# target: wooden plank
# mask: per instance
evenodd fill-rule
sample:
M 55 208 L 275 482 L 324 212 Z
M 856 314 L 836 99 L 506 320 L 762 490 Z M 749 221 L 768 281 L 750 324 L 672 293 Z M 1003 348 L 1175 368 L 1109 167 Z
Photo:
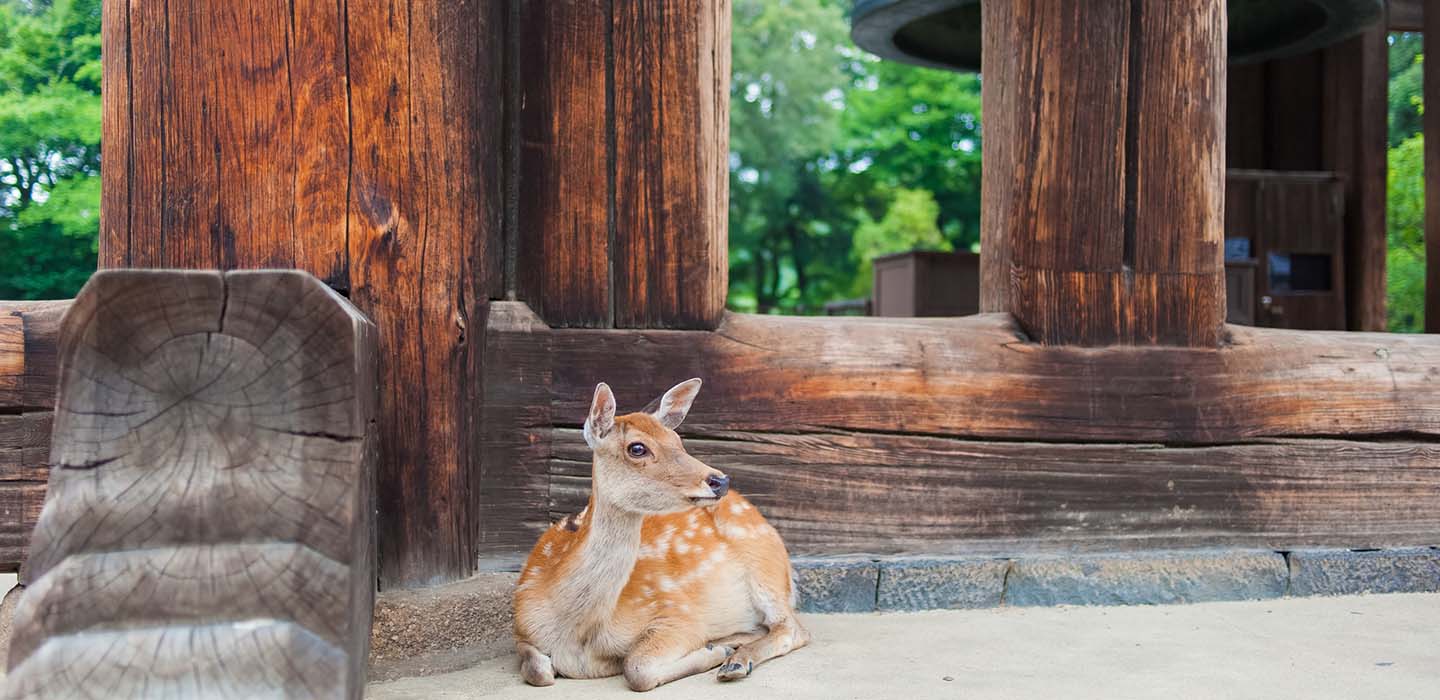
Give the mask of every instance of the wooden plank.
M 615 171 L 615 230 L 614 263 L 615 326 L 655 328 L 715 328 L 723 314 L 727 283 L 729 35 L 729 4 L 721 0 L 639 0 L 612 3 L 613 18 Z
M 22 572 L 22 566 L 27 559 L 34 525 L 38 521 L 46 495 L 47 487 L 45 482 L 28 480 L 8 481 L 0 482 L 0 572 L 9 573 Z M 22 583 L 28 583 L 28 579 L 22 575 Z M 6 459 L 0 455 L 0 460 Z
M 729 314 L 715 332 L 559 329 L 517 337 L 511 353 L 544 353 L 550 360 L 555 425 L 580 425 L 595 383 L 605 381 L 617 388 L 622 410 L 639 407 L 625 401 L 658 395 L 680 378 L 703 377 L 706 400 L 697 405 L 686 422 L 693 428 L 756 431 L 872 431 L 931 434 L 978 439 L 1192 443 L 1232 442 L 1273 437 L 1327 436 L 1440 435 L 1440 406 L 1432 399 L 1440 373 L 1440 341 L 1414 335 L 1310 332 L 1227 326 L 1228 343 L 1220 349 L 1049 347 L 1025 341 L 1008 317 L 997 313 L 951 319 L 809 318 Z
M 1222 262 L 1224 3 L 1210 1 L 1158 8 L 1116 0 L 1080 4 L 1025 0 L 986 9 L 983 100 L 995 128 L 987 132 L 982 221 L 983 310 L 1009 310 L 1030 336 L 1045 344 L 1154 344 L 1210 347 L 1219 344 L 1224 315 Z
M 1346 325 L 1345 252 L 1345 186 L 1337 177 L 1327 176 L 1305 180 L 1294 176 L 1283 179 L 1272 178 L 1261 182 L 1258 206 L 1260 224 L 1257 251 L 1260 293 L 1271 297 L 1273 302 L 1268 308 L 1261 304 L 1258 319 L 1264 326 L 1302 330 L 1344 330 Z M 1289 256 L 1296 254 L 1321 254 L 1329 259 L 1331 288 L 1327 291 L 1316 290 L 1296 291 L 1271 288 L 1271 253 Z
M 52 471 L 25 575 L 30 584 L 16 609 L 6 693 L 17 698 L 119 694 L 362 697 L 374 592 L 373 514 L 375 329 L 355 308 L 314 278 L 301 272 L 207 272 L 106 271 L 90 279 L 66 319 Z
M 1388 40 L 1382 23 L 1357 36 L 1325 49 L 1322 159 L 1325 168 L 1341 176 L 1345 191 L 1344 218 L 1344 255 L 1345 329 L 1364 331 L 1386 331 L 1386 217 L 1388 130 Z
M 550 455 L 549 433 L 552 421 L 550 394 L 550 360 L 544 349 L 549 334 L 543 322 L 522 303 L 496 303 L 491 305 L 484 338 L 486 361 L 483 378 L 484 411 L 477 479 L 479 550 L 483 552 L 507 552 L 518 554 L 528 551 L 540 533 L 550 524 L 547 504 L 549 483 L 545 471 Z
M 1302 546 L 1377 547 L 1433 544 L 1440 527 L 1440 444 L 1327 440 L 1275 440 L 1252 444 L 1181 448 L 1149 444 L 1082 444 L 972 441 L 907 435 L 849 433 L 705 432 L 682 428 L 689 453 L 731 476 L 733 486 L 753 501 L 782 534 L 792 554 L 1027 553 L 1230 546 L 1286 550 Z M 554 431 L 553 487 L 555 512 L 578 512 L 589 492 L 589 452 L 576 428 L 563 428 Z M 702 391 L 697 410 L 708 401 Z
M 465 577 L 474 569 L 473 457 L 468 429 L 474 420 L 479 345 L 466 336 L 480 332 L 487 295 L 496 291 L 499 245 L 475 242 L 499 231 L 496 182 L 481 183 L 480 161 L 499 158 L 496 134 L 456 128 L 456 124 L 471 124 L 499 93 L 495 78 L 500 44 L 478 34 L 478 28 L 502 9 L 498 2 L 471 6 L 428 0 L 416 3 L 391 2 L 347 6 L 354 159 L 352 166 L 349 235 L 352 300 L 375 320 L 381 334 L 382 424 L 380 515 L 381 582 L 383 586 L 423 585 Z M 475 124 L 497 126 L 492 114 Z
M 1440 137 L 1425 141 L 1425 207 L 1426 273 L 1424 324 L 1426 333 L 1440 333 Z M 1425 13 L 1424 51 L 1431 56 L 1440 56 L 1440 12 Z M 1440 104 L 1440 69 L 1433 63 L 1425 65 L 1423 80 L 1424 96 L 1428 104 Z M 1440 110 L 1430 110 L 1424 116 L 1424 132 L 1431 134 L 1440 134 Z
M 519 111 L 518 118 L 520 139 L 517 261 L 516 284 L 520 294 L 550 326 L 607 327 L 613 325 L 611 255 L 614 230 L 610 212 L 614 163 L 608 150 L 611 131 L 607 53 L 610 31 L 609 3 L 521 0 L 519 10 Z
M 57 301 L 0 301 L 0 413 L 10 413 L 28 410 L 50 410 L 53 406 L 57 366 L 56 355 L 60 320 L 71 302 L 67 300 Z

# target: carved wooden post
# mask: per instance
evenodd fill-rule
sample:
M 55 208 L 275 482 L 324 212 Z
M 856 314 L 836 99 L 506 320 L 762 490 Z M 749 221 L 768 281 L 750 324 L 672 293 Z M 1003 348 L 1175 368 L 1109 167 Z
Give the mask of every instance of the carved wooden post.
M 1168 2 L 1161 0 L 998 0 L 983 2 L 985 140 L 982 223 L 982 311 L 1010 311 L 1034 339 L 1049 344 L 1156 344 L 1211 346 L 1218 344 L 1225 310 L 1222 250 L 1226 19 L 1223 0 Z
M 84 289 L 64 320 L 49 492 L 35 532 L 27 570 L 32 580 L 15 614 L 6 697 L 276 696 L 361 697 L 374 589 L 375 327 L 342 298 L 312 277 L 300 272 L 188 272 L 114 271 L 98 273 Z

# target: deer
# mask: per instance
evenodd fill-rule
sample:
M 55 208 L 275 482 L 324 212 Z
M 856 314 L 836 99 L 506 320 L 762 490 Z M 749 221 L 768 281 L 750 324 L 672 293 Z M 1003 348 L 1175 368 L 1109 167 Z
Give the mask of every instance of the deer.
M 811 637 L 795 615 L 797 591 L 786 545 L 760 512 L 731 486 L 729 476 L 688 454 L 676 430 L 686 417 L 702 383 L 696 378 L 675 385 L 647 410 L 617 417 L 615 397 L 607 384 L 596 385 L 582 433 L 593 454 L 591 495 L 585 509 L 554 524 L 539 538 L 523 566 L 514 597 L 515 638 L 521 676 L 531 686 L 550 686 L 557 677 L 584 679 L 622 675 L 631 690 L 641 691 L 716 668 L 720 682 L 747 678 L 757 665 L 807 645 Z

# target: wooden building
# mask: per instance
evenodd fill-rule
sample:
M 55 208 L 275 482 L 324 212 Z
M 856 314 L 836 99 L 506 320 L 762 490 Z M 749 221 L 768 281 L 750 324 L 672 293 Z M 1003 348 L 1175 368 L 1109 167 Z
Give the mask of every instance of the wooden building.
M 1370 113 L 1384 77 L 1381 28 L 1308 53 L 1229 70 L 1223 0 L 987 0 L 975 31 L 984 48 L 985 180 L 979 316 L 934 319 L 785 318 L 725 312 L 730 5 L 723 0 L 421 0 L 348 3 L 131 0 L 104 5 L 103 267 L 302 268 L 327 283 L 372 319 L 378 339 L 378 538 L 381 587 L 425 586 L 513 565 L 553 517 L 579 506 L 588 484 L 588 456 L 578 431 L 595 382 L 612 384 L 624 410 L 637 409 L 675 381 L 699 375 L 706 383 L 683 433 L 693 453 L 725 471 L 768 515 L 797 554 L 1034 552 L 1237 546 L 1273 548 L 1436 544 L 1440 534 L 1440 342 L 1433 337 L 1227 326 L 1225 247 L 1230 227 L 1269 221 L 1269 198 L 1293 185 L 1321 212 L 1338 190 L 1346 213 L 1323 251 L 1252 239 L 1250 253 L 1288 253 L 1290 289 L 1325 269 L 1349 330 L 1378 330 L 1383 319 L 1383 150 L 1384 117 Z M 0 443 L 6 563 L 16 567 L 43 488 L 53 390 L 54 306 L 6 305 L 0 319 Z M 1226 211 L 1227 154 L 1231 169 L 1327 172 L 1274 188 L 1258 174 L 1251 220 Z M 1330 268 L 1294 256 L 1330 254 Z

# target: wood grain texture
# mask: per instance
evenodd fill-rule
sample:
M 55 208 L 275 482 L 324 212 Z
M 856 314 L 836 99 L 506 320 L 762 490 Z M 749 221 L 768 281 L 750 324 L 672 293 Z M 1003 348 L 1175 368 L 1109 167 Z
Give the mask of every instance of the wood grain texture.
M 0 413 L 15 413 L 31 410 L 53 410 L 57 367 L 57 347 L 60 321 L 69 305 L 69 300 L 54 301 L 0 301 Z
M 32 530 L 38 518 L 45 495 L 56 382 L 59 326 L 70 301 L 50 301 L 0 302 L 0 572 L 18 572 L 26 559 Z
M 1341 174 L 1345 198 L 1343 222 L 1345 263 L 1342 276 L 1336 278 L 1337 284 L 1343 281 L 1345 319 L 1342 328 L 1359 331 L 1386 331 L 1386 202 L 1387 190 L 1389 46 L 1383 22 L 1352 38 L 1325 49 L 1324 124 L 1322 156 L 1325 169 Z
M 477 487 L 479 539 L 477 548 L 482 552 L 527 552 L 540 532 L 549 525 L 546 503 L 549 484 L 546 468 L 550 455 L 551 401 L 551 366 L 548 351 L 548 328 L 524 303 L 492 303 L 486 327 L 485 348 L 487 359 L 483 378 L 484 408 Z
M 1149 444 L 1084 444 L 976 441 L 892 434 L 707 431 L 682 428 L 688 452 L 731 477 L 734 487 L 751 499 L 782 534 L 792 554 L 1038 553 L 1230 546 L 1286 550 L 1302 546 L 1378 547 L 1433 544 L 1440 529 L 1440 447 L 1433 443 L 1324 440 L 1266 440 L 1252 444 L 1180 448 Z M 550 506 L 555 513 L 573 513 L 584 507 L 589 490 L 589 451 L 576 428 L 555 429 Z
M 1210 347 L 1219 344 L 1224 312 L 1224 285 L 1221 259 L 1225 85 L 1223 3 L 1210 0 L 1179 7 L 1112 0 L 1081 5 L 1050 0 L 1024 0 L 984 6 L 984 100 L 990 113 L 982 204 L 982 311 L 1010 311 L 1030 336 L 1045 344 L 1153 344 Z
M 106 5 L 101 265 L 107 267 L 249 268 L 298 266 L 350 297 L 381 326 L 386 394 L 383 517 L 386 521 L 382 577 L 386 585 L 462 577 L 473 569 L 473 512 L 470 506 L 468 426 L 478 412 L 470 386 L 480 364 L 465 336 L 487 300 L 503 295 L 501 76 L 506 3 L 495 0 L 340 3 L 324 0 L 171 3 L 137 0 Z
M 527 331 L 530 347 L 548 351 L 556 425 L 580 425 L 595 383 L 606 380 L 635 400 L 660 394 L 680 377 L 703 377 L 706 400 L 692 410 L 687 426 L 768 432 L 783 424 L 787 431 L 843 430 L 933 434 L 977 439 L 1215 443 L 1275 437 L 1333 436 L 1440 435 L 1440 407 L 1433 399 L 1440 384 L 1440 342 L 1416 335 L 1306 332 L 1227 326 L 1228 343 L 1220 349 L 1051 347 L 1025 341 L 1007 315 L 991 314 L 947 319 L 809 318 L 729 314 L 716 332 L 552 329 L 548 334 Z
M 485 135 L 458 126 L 473 117 L 487 86 L 468 71 L 480 40 L 477 14 L 498 9 L 498 3 L 459 4 L 434 1 L 407 3 L 398 1 L 348 5 L 350 42 L 365 36 L 364 49 L 349 52 L 354 160 L 352 164 L 349 236 L 353 301 L 372 318 L 385 341 L 380 360 L 382 430 L 379 505 L 382 586 L 424 585 L 464 577 L 474 569 L 474 526 L 470 478 L 472 456 L 465 430 L 478 406 L 468 401 L 474 363 L 471 324 L 483 316 L 488 265 L 477 262 L 492 256 L 472 238 L 490 220 L 479 215 L 480 184 L 472 173 Z
M 622 327 L 662 328 L 715 328 L 724 310 L 727 286 L 728 156 L 728 110 L 730 71 L 730 3 L 726 0 L 640 0 L 613 3 L 615 230 L 614 264 L 615 326 Z
M 231 697 L 283 694 L 359 698 L 362 692 L 374 590 L 373 514 L 375 329 L 354 307 L 309 275 L 297 272 L 185 272 L 107 271 L 93 276 L 65 318 L 49 492 L 35 532 L 27 573 L 32 582 L 16 610 L 5 697 L 72 697 L 107 693 Z
M 608 94 L 612 77 L 607 64 L 610 21 L 607 2 L 551 2 L 547 0 L 520 0 L 519 27 L 520 104 L 518 118 L 520 143 L 517 260 L 516 284 L 521 298 L 530 302 L 537 313 L 553 326 L 606 327 L 613 325 L 611 186 L 614 174 L 609 145 L 612 129 Z
M 1426 272 L 1424 326 L 1426 333 L 1440 333 L 1440 139 L 1431 139 L 1425 143 L 1424 170 L 1426 174 L 1425 207 Z M 1440 12 L 1425 12 L 1424 20 L 1423 50 L 1431 56 L 1440 56 Z M 1423 92 L 1428 104 L 1440 104 L 1440 68 L 1434 63 L 1425 66 L 1423 80 Z M 1424 116 L 1424 132 L 1432 134 L 1440 134 L 1440 110 L 1429 110 Z

